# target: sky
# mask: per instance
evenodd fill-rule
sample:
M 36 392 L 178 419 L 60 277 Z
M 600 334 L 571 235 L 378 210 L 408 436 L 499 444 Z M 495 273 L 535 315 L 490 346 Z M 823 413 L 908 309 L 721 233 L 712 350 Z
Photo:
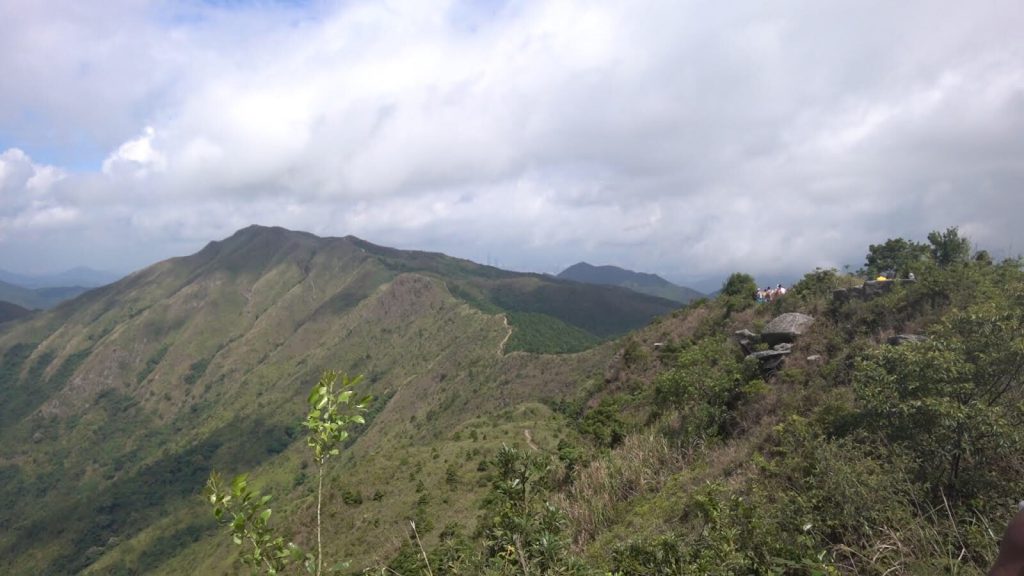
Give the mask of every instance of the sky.
M 928 232 L 953 226 L 998 257 L 1017 256 L 1024 245 L 1024 2 L 1009 1 L 793 1 L 767 2 L 546 0 L 272 1 L 0 0 L 0 268 L 26 273 L 54 272 L 80 265 L 126 273 L 171 256 L 189 254 L 250 224 L 276 225 L 326 236 L 354 235 L 385 246 L 438 251 L 515 270 L 554 273 L 580 260 L 648 272 L 711 291 L 732 271 L 748 272 L 764 283 L 795 278 L 816 267 L 860 267 L 868 246 L 896 236 L 922 241 Z

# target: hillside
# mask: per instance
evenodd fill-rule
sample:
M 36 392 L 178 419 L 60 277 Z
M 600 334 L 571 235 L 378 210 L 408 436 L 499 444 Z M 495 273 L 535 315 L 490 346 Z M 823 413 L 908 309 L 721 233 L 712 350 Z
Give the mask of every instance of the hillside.
M 994 563 L 1002 531 L 1017 512 L 1024 485 L 1024 305 L 1024 273 L 1020 259 L 994 264 L 984 251 L 971 255 L 970 244 L 953 229 L 929 237 L 932 246 L 903 241 L 911 250 L 884 259 L 912 259 L 916 280 L 875 282 L 825 269 L 808 273 L 783 299 L 758 305 L 749 298 L 755 281 L 744 273 L 730 276 L 718 298 L 681 309 L 622 339 L 599 385 L 576 391 L 556 406 L 572 432 L 554 450 L 540 455 L 523 449 L 499 453 L 491 483 L 491 502 L 475 533 L 456 536 L 429 551 L 425 562 L 412 544 L 388 566 L 399 574 L 416 574 L 445 565 L 443 573 L 682 575 L 809 574 L 986 574 Z M 867 260 L 883 255 L 872 245 Z
M 1024 299 L 1021 261 L 992 262 L 984 255 L 937 245 L 912 262 L 917 281 L 871 282 L 825 269 L 811 272 L 773 304 L 755 304 L 751 277 L 735 273 L 717 298 L 672 310 L 648 322 L 645 312 L 661 301 L 627 291 L 507 272 L 436 254 L 393 250 L 362 242 L 253 226 L 190 256 L 163 262 L 41 314 L 0 326 L 0 570 L 13 574 L 244 574 L 237 549 L 199 495 L 209 472 L 250 472 L 253 486 L 274 494 L 272 524 L 306 550 L 314 548 L 315 478 L 301 428 L 307 392 L 325 367 L 367 376 L 359 391 L 374 395 L 369 413 L 325 478 L 325 557 L 350 561 L 346 574 L 623 574 L 984 574 L 994 559 L 999 536 L 1024 490 Z M 589 346 L 577 353 L 543 354 L 510 351 L 518 317 L 536 346 Z M 615 327 L 611 320 L 586 318 L 587 311 L 618 304 L 608 318 L 635 318 L 635 329 L 611 342 L 592 344 Z
M 88 290 L 80 286 L 62 287 L 26 288 L 0 281 L 0 300 L 12 303 L 27 309 L 49 309 L 64 301 L 75 297 Z
M 641 326 L 676 304 L 614 287 L 586 286 L 536 275 L 511 273 L 438 254 L 392 250 L 354 238 L 324 238 L 277 228 L 249 227 L 192 255 L 161 262 L 40 314 L 0 327 L 0 572 L 16 574 L 221 572 L 233 565 L 232 549 L 219 538 L 197 495 L 212 467 L 227 473 L 253 468 L 279 493 L 297 504 L 274 515 L 308 541 L 309 482 L 299 428 L 306 391 L 324 369 L 337 368 L 366 375 L 364 390 L 375 397 L 372 418 L 329 481 L 338 491 L 364 491 L 355 510 L 355 497 L 327 501 L 332 531 L 350 536 L 328 545 L 360 566 L 386 560 L 403 542 L 402 527 L 411 514 L 433 518 L 434 532 L 421 525 L 429 542 L 448 521 L 471 522 L 484 487 L 472 479 L 479 462 L 503 443 L 522 443 L 526 429 L 538 445 L 555 441 L 550 409 L 544 406 L 599 375 L 607 348 L 601 340 Z M 587 350 L 578 354 L 536 355 L 517 350 Z M 448 474 L 466 481 L 445 484 Z
M 705 295 L 691 288 L 680 286 L 670 282 L 654 274 L 640 273 L 610 265 L 594 266 L 585 262 L 579 262 L 559 273 L 557 277 L 578 282 L 593 284 L 618 286 L 639 292 L 664 298 L 685 304 Z
M 12 303 L 4 301 L 0 301 L 0 323 L 6 322 L 20 318 L 30 314 L 32 311 Z

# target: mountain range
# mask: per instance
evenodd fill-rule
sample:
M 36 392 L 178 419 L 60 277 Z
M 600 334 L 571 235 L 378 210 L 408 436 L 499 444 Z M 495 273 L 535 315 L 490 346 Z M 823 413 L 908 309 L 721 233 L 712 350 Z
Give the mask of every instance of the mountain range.
M 76 297 L 89 289 L 79 286 L 28 288 L 0 281 L 0 302 L 6 302 L 27 309 L 48 309 L 64 301 Z
M 69 270 L 49 274 L 35 275 L 21 274 L 0 269 L 0 281 L 31 289 L 75 286 L 91 288 L 109 284 L 119 279 L 121 275 L 105 271 L 101 271 L 86 267 L 76 267 Z
M 369 566 L 395 551 L 403 541 L 401 526 L 411 514 L 433 518 L 437 527 L 451 521 L 472 522 L 483 487 L 471 482 L 425 496 L 421 486 L 445 486 L 444 477 L 471 478 L 481 458 L 506 443 L 522 442 L 525 429 L 534 443 L 551 447 L 556 440 L 549 403 L 599 380 L 611 350 L 605 342 L 676 308 L 676 302 L 616 287 L 582 284 L 540 275 L 509 272 L 434 253 L 389 249 L 353 237 L 321 238 L 305 233 L 253 226 L 188 256 L 161 262 L 35 315 L 0 325 L 0 569 L 9 574 L 213 573 L 226 571 L 234 560 L 196 497 L 211 469 L 258 472 L 267 486 L 298 503 L 279 518 L 308 543 L 309 482 L 299 430 L 306 390 L 326 368 L 366 374 L 363 391 L 376 398 L 367 424 L 327 482 L 353 497 L 325 502 L 331 530 L 349 536 L 327 547 L 348 555 L 357 566 Z M 356 514 L 350 502 L 366 498 Z
M 585 262 L 579 262 L 562 271 L 557 277 L 574 281 L 593 284 L 618 286 L 639 292 L 668 299 L 683 304 L 705 296 L 700 292 L 688 287 L 676 285 L 655 274 L 635 272 L 615 266 L 607 265 L 595 266 Z
M 963 250 L 931 252 L 913 281 L 871 282 L 832 270 L 814 270 L 773 303 L 755 303 L 753 278 L 735 272 L 717 297 L 685 305 L 618 287 L 505 271 L 434 253 L 390 249 L 350 236 L 338 239 L 254 225 L 185 257 L 168 259 L 46 310 L 0 323 L 0 574 L 25 575 L 244 574 L 239 547 L 216 521 L 202 488 L 213 470 L 227 479 L 245 473 L 247 487 L 272 496 L 248 516 L 249 535 L 257 517 L 305 550 L 317 550 L 321 517 L 325 566 L 344 560 L 341 574 L 413 575 L 890 574 L 988 574 L 1024 487 L 1024 381 L 1024 274 L 1018 258 L 997 264 Z M 307 447 L 308 391 L 327 368 L 363 375 L 354 397 L 371 396 L 365 416 L 325 468 L 321 506 L 318 470 Z M 971 246 L 953 230 L 933 237 Z
M 23 307 L 4 301 L 0 301 L 0 323 L 1 323 L 20 318 L 30 314 L 31 311 Z

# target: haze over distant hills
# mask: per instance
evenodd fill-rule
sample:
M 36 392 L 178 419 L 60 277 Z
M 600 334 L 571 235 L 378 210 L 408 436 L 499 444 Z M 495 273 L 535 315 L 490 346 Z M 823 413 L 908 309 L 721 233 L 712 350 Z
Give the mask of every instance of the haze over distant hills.
M 64 301 L 76 297 L 89 289 L 81 286 L 51 287 L 36 288 L 32 289 L 0 281 L 0 300 L 28 309 L 48 309 Z
M 52 274 L 34 275 L 21 274 L 0 269 L 0 281 L 29 289 L 57 287 L 78 287 L 91 288 L 106 285 L 119 279 L 121 275 L 110 272 L 97 270 L 86 267 L 76 267 L 69 270 Z
M 6 302 L 27 309 L 49 309 L 64 301 L 75 297 L 90 289 L 108 284 L 118 279 L 118 275 L 85 267 L 77 267 L 67 271 L 44 275 L 30 275 L 20 274 L 0 269 L 0 302 Z
M 664 298 L 685 304 L 693 300 L 705 296 L 700 292 L 688 287 L 680 286 L 666 280 L 655 274 L 637 272 L 610 265 L 595 266 L 585 262 L 578 262 L 563 271 L 556 277 L 591 284 L 619 286 L 639 292 Z

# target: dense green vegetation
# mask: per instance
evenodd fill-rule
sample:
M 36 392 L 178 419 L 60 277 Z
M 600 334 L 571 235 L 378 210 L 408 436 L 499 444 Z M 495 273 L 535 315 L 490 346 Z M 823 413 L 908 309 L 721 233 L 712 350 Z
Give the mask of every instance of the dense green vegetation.
M 599 342 L 598 338 L 584 331 L 568 325 L 550 316 L 533 313 L 508 313 L 509 323 L 512 328 L 512 333 L 506 345 L 506 351 L 521 351 L 535 353 L 568 353 L 581 351 L 592 347 Z
M 548 502 L 553 520 L 541 526 L 522 521 L 509 529 L 504 549 L 488 548 L 489 511 L 472 539 L 462 542 L 463 566 L 439 566 L 451 544 L 443 541 L 432 553 L 432 574 L 523 573 L 652 574 L 982 574 L 993 561 L 998 537 L 1024 487 L 1024 277 L 1019 260 L 993 264 L 962 249 L 969 244 L 952 230 L 930 236 L 933 250 L 921 251 L 913 266 L 919 282 L 896 285 L 873 299 L 832 302 L 831 290 L 855 284 L 856 279 L 823 269 L 810 273 L 782 301 L 753 308 L 738 301 L 754 284 L 745 274 L 731 277 L 717 300 L 692 307 L 647 330 L 648 340 L 659 339 L 675 324 L 688 325 L 688 333 L 651 355 L 628 351 L 639 339 L 628 340 L 617 380 L 587 391 L 565 410 L 586 441 L 549 452 L 546 465 L 555 481 L 534 488 L 533 497 Z M 726 335 L 737 328 L 755 326 L 780 312 L 794 309 L 819 314 L 813 331 L 798 342 L 788 367 L 765 383 Z M 553 547 L 569 539 L 573 545 L 557 565 L 539 565 L 531 538 L 542 536 Z M 887 343 L 891 335 L 911 331 L 928 339 L 894 346 Z M 396 558 L 404 574 L 427 573 L 427 565 Z M 501 497 L 501 472 L 491 498 Z M 547 517 L 536 509 L 529 518 Z
M 556 277 L 586 283 L 612 285 L 630 289 L 639 292 L 668 299 L 683 304 L 704 296 L 699 292 L 687 287 L 676 285 L 654 274 L 640 273 L 610 265 L 594 266 L 584 262 L 579 262 L 562 271 Z
M 917 282 L 893 282 L 869 296 L 833 298 L 833 290 L 859 285 L 865 277 L 815 269 L 773 304 L 755 304 L 753 277 L 735 273 L 717 298 L 671 310 L 613 344 L 593 344 L 653 300 L 630 300 L 606 318 L 569 321 L 615 305 L 622 289 L 583 293 L 505 272 L 431 254 L 393 251 L 348 239 L 324 240 L 282 231 L 249 230 L 189 257 L 162 264 L 47 313 L 14 322 L 0 334 L 0 571 L 12 574 L 241 574 L 249 571 L 207 510 L 200 491 L 212 468 L 230 475 L 252 472 L 239 494 L 275 494 L 272 524 L 306 551 L 316 549 L 315 516 L 322 477 L 322 557 L 349 561 L 342 573 L 401 574 L 983 574 L 995 555 L 997 538 L 1024 490 L 1024 273 L 1018 260 L 994 263 L 951 228 L 919 243 L 896 238 L 869 248 L 865 266 L 913 271 Z M 329 365 L 367 374 L 357 392 L 376 397 L 329 469 L 319 466 L 302 441 L 307 385 Z M 779 313 L 797 311 L 816 317 L 779 371 L 766 378 L 734 341 L 735 330 L 758 330 Z M 558 316 L 539 310 L 574 298 L 579 300 Z

